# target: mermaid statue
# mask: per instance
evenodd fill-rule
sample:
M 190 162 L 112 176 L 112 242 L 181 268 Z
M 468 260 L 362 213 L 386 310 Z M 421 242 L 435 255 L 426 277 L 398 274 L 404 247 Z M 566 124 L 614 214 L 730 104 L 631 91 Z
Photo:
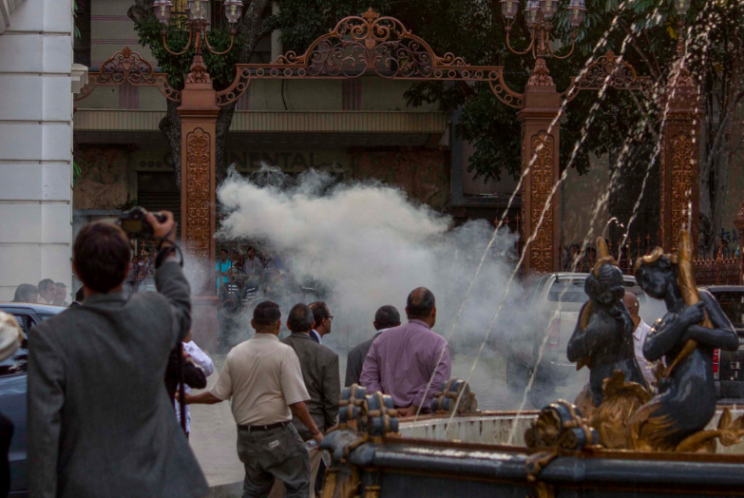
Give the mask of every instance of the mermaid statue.
M 590 300 L 582 307 L 576 327 L 568 343 L 567 354 L 569 361 L 577 363 L 577 370 L 587 365 L 590 370 L 590 379 L 588 389 L 578 396 L 576 403 L 585 418 L 590 418 L 593 411 L 601 405 L 605 398 L 604 389 L 606 381 L 614 376 L 617 371 L 624 376 L 623 380 L 645 387 L 645 382 L 640 369 L 635 359 L 632 333 L 634 327 L 629 313 L 623 301 L 625 290 L 623 275 L 616 262 L 609 254 L 605 240 L 598 237 L 597 246 L 599 259 L 585 282 L 585 291 Z
M 629 440 L 633 449 L 651 451 L 688 451 L 696 449 L 688 438 L 703 430 L 715 414 L 716 400 L 713 372 L 713 351 L 718 348 L 733 351 L 738 349 L 738 337 L 731 323 L 711 293 L 697 291 L 691 260 L 689 236 L 683 229 L 680 233 L 678 254 L 664 254 L 662 249 L 657 247 L 652 253 L 636 260 L 635 275 L 640 286 L 650 296 L 665 301 L 668 313 L 653 326 L 644 346 L 644 356 L 652 362 L 664 357 L 666 369 L 658 384 L 658 394 L 634 413 L 627 428 Z

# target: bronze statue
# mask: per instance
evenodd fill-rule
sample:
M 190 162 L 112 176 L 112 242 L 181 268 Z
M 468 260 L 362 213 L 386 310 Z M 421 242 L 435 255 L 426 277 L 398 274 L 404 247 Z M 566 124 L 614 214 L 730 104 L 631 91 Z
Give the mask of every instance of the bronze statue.
M 664 254 L 662 249 L 657 247 L 651 254 L 638 259 L 635 266 L 636 278 L 642 289 L 650 296 L 665 301 L 668 313 L 653 326 L 644 347 L 644 355 L 652 362 L 664 356 L 667 368 L 658 384 L 658 394 L 632 415 L 628 430 L 630 440 L 634 449 L 665 451 L 687 451 L 701 449 L 692 440 L 703 442 L 705 434 L 697 434 L 687 442 L 685 439 L 703 430 L 716 412 L 716 400 L 712 361 L 714 349 L 719 348 L 734 351 L 738 348 L 738 337 L 732 325 L 713 296 L 708 293 L 699 293 L 695 285 L 688 234 L 683 229 L 680 233 L 679 252 L 675 255 Z
M 590 368 L 589 399 L 576 400 L 585 417 L 591 417 L 591 413 L 604 401 L 604 384 L 607 379 L 612 379 L 616 371 L 624 375 L 624 381 L 631 382 L 646 386 L 644 379 L 635 359 L 633 343 L 633 323 L 623 300 L 625 289 L 622 273 L 614 259 L 610 256 L 605 240 L 600 237 L 597 241 L 599 259 L 585 282 L 585 291 L 590 300 L 582 307 L 578 323 L 568 343 L 567 355 L 570 362 L 577 362 L 577 370 L 586 365 Z

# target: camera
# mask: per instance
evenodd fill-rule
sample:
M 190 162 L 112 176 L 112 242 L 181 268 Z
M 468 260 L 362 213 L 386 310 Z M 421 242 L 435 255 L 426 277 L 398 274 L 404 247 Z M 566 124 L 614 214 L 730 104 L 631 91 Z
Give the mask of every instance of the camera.
M 126 232 L 129 237 L 136 238 L 143 238 L 152 237 L 154 232 L 152 227 L 147 221 L 146 217 L 147 211 L 141 207 L 136 207 L 126 212 L 119 217 L 118 222 L 119 226 Z M 166 216 L 159 213 L 153 213 L 156 219 L 161 223 L 166 221 Z

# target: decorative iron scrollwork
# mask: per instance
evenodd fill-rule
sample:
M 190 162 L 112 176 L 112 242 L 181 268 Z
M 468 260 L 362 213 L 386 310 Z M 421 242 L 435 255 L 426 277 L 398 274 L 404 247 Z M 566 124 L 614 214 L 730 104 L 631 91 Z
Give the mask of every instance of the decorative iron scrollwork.
M 352 16 L 344 18 L 328 33 L 315 40 L 303 55 L 290 51 L 268 64 L 238 64 L 238 82 L 218 95 L 218 105 L 224 105 L 237 99 L 247 86 L 250 79 L 294 79 L 303 78 L 336 79 L 354 78 L 367 74 L 371 74 L 390 79 L 429 80 L 452 81 L 456 80 L 488 82 L 497 97 L 508 106 L 521 108 L 523 95 L 510 90 L 503 79 L 503 66 L 471 66 L 462 58 L 450 53 L 438 56 L 427 42 L 415 35 L 398 20 L 392 17 L 382 16 L 370 9 L 361 16 Z
M 226 89 L 216 93 L 217 106 L 225 106 L 238 100 L 248 88 L 251 79 L 250 71 L 245 68 L 238 67 L 236 76 L 232 84 Z
M 620 90 L 634 90 L 646 93 L 651 83 L 650 77 L 638 77 L 634 67 L 614 54 L 614 51 L 608 51 L 605 55 L 600 57 L 586 68 L 582 76 L 578 78 L 572 78 L 570 87 L 561 95 L 570 101 L 574 99 L 581 90 L 600 90 L 604 88 L 614 88 Z
M 172 87 L 167 81 L 167 74 L 154 72 L 152 65 L 137 53 L 132 51 L 129 47 L 125 47 L 122 51 L 116 52 L 113 56 L 103 63 L 99 72 L 89 73 L 88 81 L 79 94 L 74 95 L 74 101 L 80 101 L 87 97 L 99 86 L 120 86 L 126 83 L 135 86 L 146 86 L 157 87 L 162 94 L 168 99 L 177 102 L 181 101 L 181 92 Z

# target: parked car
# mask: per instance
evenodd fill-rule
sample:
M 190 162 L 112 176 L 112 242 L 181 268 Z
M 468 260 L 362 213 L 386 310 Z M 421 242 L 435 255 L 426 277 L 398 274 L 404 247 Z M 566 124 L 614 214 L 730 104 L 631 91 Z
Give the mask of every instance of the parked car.
M 532 388 L 528 394 L 531 404 L 537 408 L 554 399 L 556 387 L 563 387 L 567 390 L 560 395 L 573 400 L 588 379 L 588 369 L 577 373 L 576 364 L 567 360 L 567 345 L 577 323 L 580 310 L 588 298 L 583 289 L 588 273 L 551 273 L 541 277 L 530 289 L 526 304 L 532 316 L 524 320 L 527 329 L 520 332 L 509 343 L 507 362 L 507 385 L 512 392 L 523 393 L 532 374 L 537 370 Z M 624 286 L 638 297 L 641 305 L 641 317 L 651 325 L 666 312 L 662 302 L 648 299 L 633 276 L 624 276 Z M 545 341 L 541 359 L 539 350 Z
M 17 498 L 26 497 L 28 493 L 28 481 L 26 459 L 27 419 L 27 363 L 28 357 L 27 332 L 35 325 L 67 309 L 63 307 L 28 303 L 0 303 L 0 310 L 14 315 L 23 330 L 24 340 L 19 350 L 10 358 L 0 363 L 0 412 L 12 421 L 14 430 L 9 452 L 11 483 L 9 496 Z
M 700 288 L 710 292 L 719 303 L 723 311 L 731 321 L 735 328 L 739 337 L 739 350 L 735 352 L 714 350 L 714 377 L 716 381 L 716 393 L 719 399 L 719 403 L 742 403 L 744 399 L 744 374 L 741 369 L 744 364 L 744 286 L 710 286 Z

